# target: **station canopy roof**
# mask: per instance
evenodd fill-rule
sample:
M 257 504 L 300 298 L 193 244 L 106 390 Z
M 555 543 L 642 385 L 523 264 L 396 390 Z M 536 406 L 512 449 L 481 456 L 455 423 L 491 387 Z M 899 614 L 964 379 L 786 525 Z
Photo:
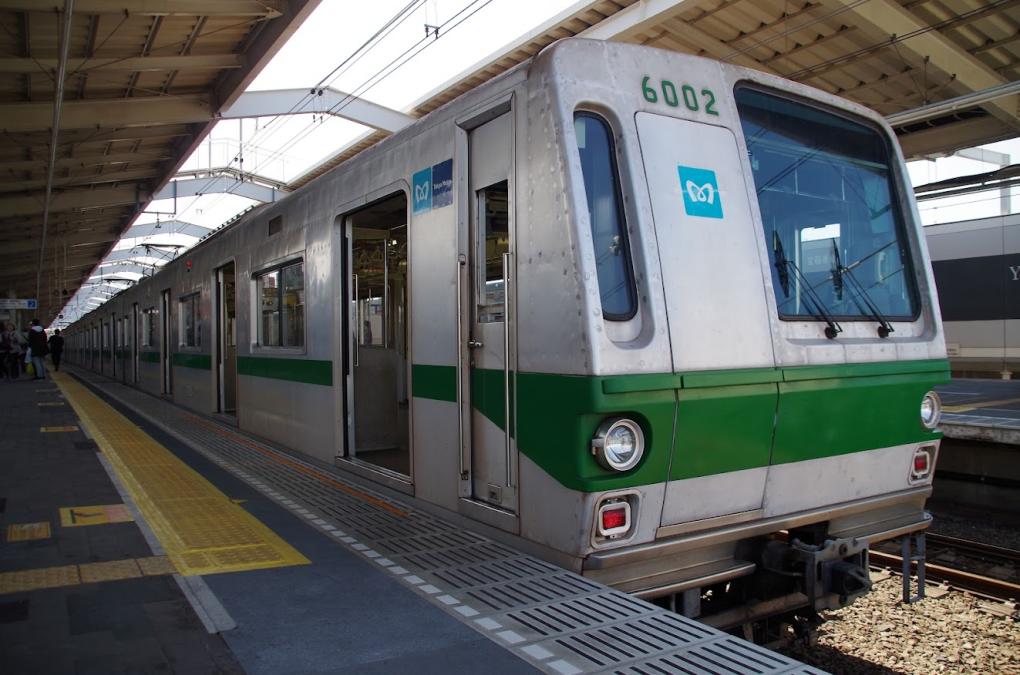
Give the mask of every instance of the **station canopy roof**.
M 210 129 L 215 114 L 235 103 L 247 84 L 312 9 L 318 0 L 74 0 L 55 161 L 49 161 L 64 4 L 58 0 L 0 0 L 1 41 L 8 56 L 0 58 L 0 169 L 0 252 L 0 291 L 12 288 L 18 297 L 33 297 L 39 285 L 40 317 L 49 320 L 89 276 L 137 214 L 170 179 Z M 414 119 L 526 60 L 559 38 L 577 36 L 615 40 L 697 54 L 779 75 L 850 99 L 883 113 L 895 127 L 907 158 L 938 155 L 1020 135 L 1017 95 L 1020 89 L 1020 0 L 584 0 L 444 84 L 403 112 Z M 284 192 L 295 189 L 388 136 L 391 131 L 377 127 L 287 185 L 271 187 Z M 41 239 L 47 203 L 46 243 Z

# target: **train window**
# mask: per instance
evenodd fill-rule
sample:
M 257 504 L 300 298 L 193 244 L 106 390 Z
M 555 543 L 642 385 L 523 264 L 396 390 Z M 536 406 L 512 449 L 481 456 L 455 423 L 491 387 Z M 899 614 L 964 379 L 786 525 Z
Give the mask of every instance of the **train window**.
M 509 251 L 509 201 L 508 182 L 505 180 L 478 191 L 478 205 L 484 260 L 484 270 L 478 270 L 484 275 L 483 282 L 484 292 L 481 296 L 478 311 L 478 320 L 482 323 L 503 322 L 503 313 L 505 286 L 503 271 L 503 254 Z
M 143 346 L 158 346 L 157 331 L 157 324 L 158 310 L 154 307 L 150 307 L 144 311 L 143 320 L 142 342 Z
M 880 130 L 813 106 L 744 87 L 736 89 L 736 100 L 747 145 L 767 243 L 772 259 L 772 276 L 780 318 L 799 319 L 818 316 L 817 301 L 829 315 L 841 320 L 870 320 L 880 318 L 910 320 L 917 316 L 917 304 L 909 247 L 893 169 L 894 154 Z
M 282 215 L 278 215 L 268 221 L 268 237 L 278 233 L 282 230 Z
M 605 120 L 591 113 L 581 112 L 575 115 L 574 128 L 581 164 L 590 225 L 595 251 L 597 275 L 603 315 L 606 320 L 627 321 L 636 314 L 636 295 L 632 276 L 626 225 L 622 206 L 620 182 L 615 159 L 615 150 L 610 126 Z
M 256 275 L 256 287 L 260 310 L 260 319 L 258 327 L 258 344 L 263 346 L 300 347 L 304 346 L 304 281 L 303 262 L 298 261 L 266 271 Z
M 179 326 L 180 345 L 184 347 L 199 347 L 201 343 L 199 302 L 200 296 L 197 292 L 180 299 Z

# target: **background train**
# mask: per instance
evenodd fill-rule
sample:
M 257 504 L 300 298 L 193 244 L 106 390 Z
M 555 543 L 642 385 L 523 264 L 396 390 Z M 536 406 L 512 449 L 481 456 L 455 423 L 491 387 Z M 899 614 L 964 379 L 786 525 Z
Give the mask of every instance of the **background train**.
M 724 627 L 778 614 L 808 619 L 820 608 L 843 605 L 869 589 L 865 558 L 869 544 L 928 527 L 924 507 L 938 450 L 938 400 L 929 390 L 949 377 L 945 346 L 929 263 L 904 165 L 893 135 L 878 115 L 842 100 L 762 73 L 672 52 L 598 41 L 568 40 L 445 106 L 275 204 L 251 212 L 69 327 L 68 356 L 81 364 L 200 412 L 234 416 L 238 427 L 375 481 L 568 568 Z
M 932 260 L 946 335 L 947 347 L 954 376 L 1020 378 L 1020 214 L 1002 216 L 928 226 L 924 228 Z

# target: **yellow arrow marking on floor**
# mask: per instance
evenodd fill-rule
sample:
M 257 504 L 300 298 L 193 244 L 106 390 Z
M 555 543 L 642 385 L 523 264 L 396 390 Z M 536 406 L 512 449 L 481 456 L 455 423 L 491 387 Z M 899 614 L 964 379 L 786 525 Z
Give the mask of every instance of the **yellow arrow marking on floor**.
M 133 521 L 133 517 L 124 504 L 105 505 L 70 507 L 60 508 L 61 526 L 66 527 L 72 527 L 107 524 Z

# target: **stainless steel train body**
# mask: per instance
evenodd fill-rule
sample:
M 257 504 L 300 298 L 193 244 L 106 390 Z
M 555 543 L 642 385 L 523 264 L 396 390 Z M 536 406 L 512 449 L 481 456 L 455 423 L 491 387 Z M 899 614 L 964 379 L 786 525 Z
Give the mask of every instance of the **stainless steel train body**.
M 938 287 L 949 355 L 954 374 L 1000 378 L 1020 377 L 1020 214 L 1002 216 L 928 226 L 924 230 L 931 254 L 936 283 Z
M 235 414 L 239 427 L 414 496 L 421 503 L 456 514 L 564 566 L 645 597 L 683 597 L 687 614 L 722 610 L 731 624 L 738 604 L 745 618 L 796 606 L 831 607 L 867 590 L 860 569 L 868 543 L 926 528 L 925 505 L 938 446 L 936 401 L 925 394 L 949 374 L 927 252 L 897 144 L 880 117 L 841 99 L 750 70 L 671 52 L 597 41 L 568 40 L 445 106 L 277 203 L 258 208 L 69 328 L 71 357 L 202 413 Z

